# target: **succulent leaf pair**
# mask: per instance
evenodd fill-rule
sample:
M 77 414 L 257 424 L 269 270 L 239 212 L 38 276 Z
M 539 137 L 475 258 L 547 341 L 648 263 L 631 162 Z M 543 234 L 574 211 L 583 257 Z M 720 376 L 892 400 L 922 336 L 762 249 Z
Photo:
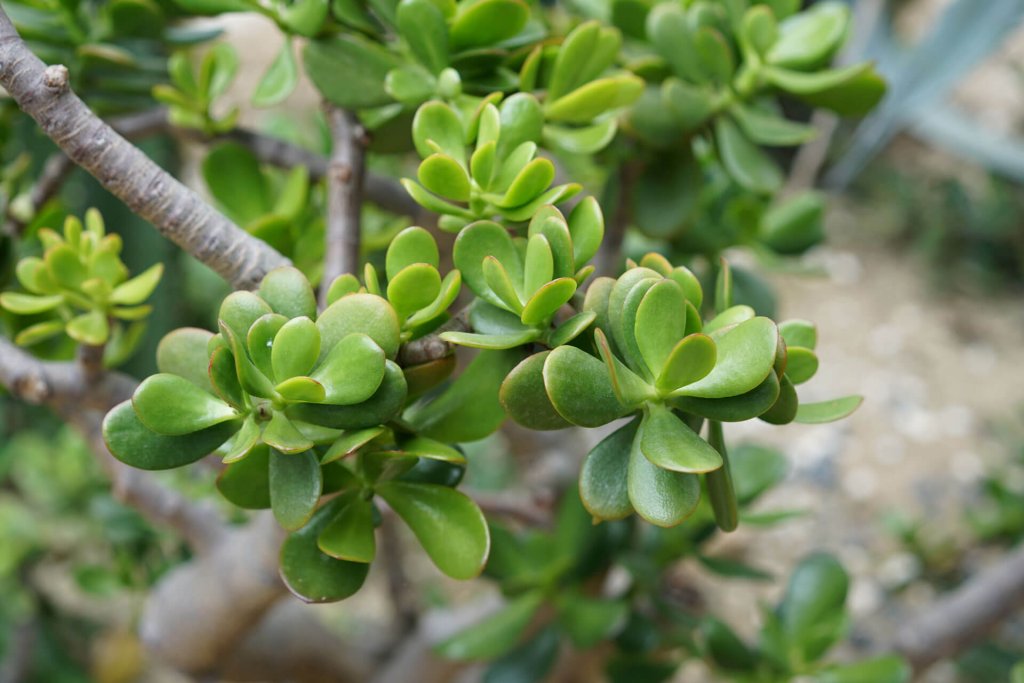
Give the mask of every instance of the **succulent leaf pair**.
M 143 329 L 141 321 L 149 315 L 152 307 L 143 303 L 154 291 L 163 273 L 163 264 L 156 264 L 130 280 L 128 270 L 120 258 L 122 243 L 120 235 L 106 233 L 102 217 L 94 208 L 85 213 L 85 225 L 76 217 L 70 216 L 65 220 L 63 236 L 48 228 L 39 229 L 38 234 L 45 250 L 42 257 L 30 257 L 20 260 L 16 269 L 16 277 L 28 293 L 6 292 L 0 295 L 0 306 L 18 315 L 43 315 L 50 319 L 34 323 L 20 332 L 14 340 L 20 345 L 31 345 L 64 333 L 80 344 L 99 346 L 112 342 L 105 354 L 105 363 L 110 364 L 123 361 L 134 349 Z
M 403 230 L 389 243 L 385 258 L 386 285 L 382 286 L 376 268 L 368 262 L 364 269 L 364 286 L 351 274 L 343 274 L 334 280 L 328 290 L 327 300 L 330 305 L 345 295 L 361 291 L 385 297 L 399 318 L 401 330 L 401 341 L 409 341 L 429 332 L 448 319 L 448 310 L 460 292 L 462 279 L 459 270 L 452 270 L 442 279 L 439 270 L 439 251 L 434 237 L 423 228 L 414 226 Z
M 561 307 L 571 300 L 579 287 L 593 271 L 593 266 L 586 265 L 596 252 L 603 236 L 603 215 L 594 198 L 587 198 L 576 206 L 567 219 L 553 206 L 541 207 L 530 222 L 525 238 L 513 238 L 505 228 L 491 221 L 479 221 L 463 229 L 454 243 L 453 257 L 469 287 L 479 297 L 469 317 L 475 332 L 444 332 L 442 338 L 453 343 L 487 349 L 503 349 L 540 341 L 552 347 L 569 342 L 589 327 L 595 318 L 595 313 L 583 311 L 553 328 L 552 322 Z

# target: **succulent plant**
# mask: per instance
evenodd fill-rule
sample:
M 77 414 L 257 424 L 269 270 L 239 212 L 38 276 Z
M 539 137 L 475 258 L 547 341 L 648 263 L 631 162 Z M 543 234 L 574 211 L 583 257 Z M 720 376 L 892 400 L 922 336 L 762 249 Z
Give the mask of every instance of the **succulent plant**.
M 102 216 L 94 208 L 85 213 L 85 225 L 75 216 L 66 217 L 62 235 L 48 228 L 39 229 L 38 236 L 44 247 L 43 257 L 27 257 L 18 262 L 16 273 L 18 280 L 27 293 L 7 292 L 0 294 L 0 306 L 18 315 L 44 316 L 48 318 L 22 329 L 14 340 L 20 345 L 32 345 L 63 333 L 79 343 L 91 346 L 102 346 L 114 340 L 106 355 L 107 364 L 116 364 L 131 354 L 142 330 L 142 321 L 150 314 L 152 307 L 143 303 L 154 291 L 163 273 L 163 264 L 156 264 L 130 280 L 127 268 L 121 260 L 122 238 L 116 234 L 106 234 Z
M 217 484 L 224 497 L 244 508 L 270 508 L 281 526 L 296 533 L 284 545 L 281 571 L 292 590 L 309 601 L 341 600 L 360 586 L 373 556 L 373 496 L 378 495 L 407 522 L 440 569 L 462 579 L 478 574 L 487 554 L 487 530 L 479 510 L 467 497 L 451 488 L 459 481 L 466 460 L 457 449 L 414 432 L 397 418 L 406 405 L 407 383 L 394 359 L 402 337 L 398 316 L 389 302 L 376 294 L 353 292 L 340 296 L 318 315 L 312 287 L 300 271 L 287 266 L 268 273 L 257 292 L 232 292 L 221 305 L 218 334 L 190 327 L 166 335 L 158 348 L 159 373 L 142 381 L 131 399 L 110 410 L 102 428 L 110 451 L 123 462 L 144 469 L 166 469 L 187 465 L 214 451 L 227 465 Z

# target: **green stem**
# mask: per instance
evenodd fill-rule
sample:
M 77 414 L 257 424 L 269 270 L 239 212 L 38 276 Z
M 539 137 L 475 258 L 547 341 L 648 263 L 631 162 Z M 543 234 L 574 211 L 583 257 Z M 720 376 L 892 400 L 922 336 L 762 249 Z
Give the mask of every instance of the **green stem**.
M 722 455 L 723 465 L 720 469 L 705 474 L 708 493 L 717 525 L 725 532 L 730 532 L 736 529 L 738 524 L 737 502 L 721 422 L 715 421 L 709 421 L 708 443 Z

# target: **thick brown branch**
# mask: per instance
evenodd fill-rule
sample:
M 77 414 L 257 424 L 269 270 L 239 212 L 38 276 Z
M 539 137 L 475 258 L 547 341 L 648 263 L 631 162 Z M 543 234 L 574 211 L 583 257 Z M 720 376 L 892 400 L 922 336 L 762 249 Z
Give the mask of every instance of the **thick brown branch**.
M 321 304 L 325 305 L 326 293 L 331 282 L 338 276 L 345 273 L 358 274 L 361 244 L 361 217 L 363 185 L 365 166 L 366 133 L 354 113 L 327 104 L 326 111 L 333 141 L 333 149 L 327 171 L 327 211 L 325 257 L 321 291 Z
M 17 103 L 70 158 L 98 179 L 101 184 L 137 214 L 154 224 L 159 231 L 239 288 L 253 288 L 267 271 L 289 261 L 265 243 L 242 230 L 220 213 L 202 201 L 199 196 L 162 169 L 90 110 L 69 88 L 67 68 L 57 65 L 48 67 L 27 48 L 4 11 L 0 8 L 0 83 Z
M 904 624 L 896 636 L 896 649 L 905 656 L 917 672 L 923 671 L 939 660 L 954 656 L 980 641 L 1002 622 L 1024 606 L 1024 545 L 1010 552 L 995 565 L 984 570 Z

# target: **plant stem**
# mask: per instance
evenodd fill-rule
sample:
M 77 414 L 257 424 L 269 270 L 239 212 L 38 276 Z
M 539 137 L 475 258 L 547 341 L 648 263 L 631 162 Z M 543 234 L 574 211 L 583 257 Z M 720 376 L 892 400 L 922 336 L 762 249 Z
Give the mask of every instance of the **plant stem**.
M 331 283 L 337 276 L 347 273 L 358 275 L 360 262 L 362 197 L 365 166 L 366 133 L 355 115 L 351 112 L 327 104 L 327 113 L 334 146 L 327 171 L 327 220 L 324 270 L 320 290 L 321 306 L 326 305 L 326 294 Z
M 719 452 L 723 460 L 722 467 L 705 475 L 709 498 L 712 506 L 716 522 L 722 531 L 730 532 L 736 529 L 738 524 L 738 514 L 736 496 L 721 422 L 715 421 L 708 421 L 708 443 Z

